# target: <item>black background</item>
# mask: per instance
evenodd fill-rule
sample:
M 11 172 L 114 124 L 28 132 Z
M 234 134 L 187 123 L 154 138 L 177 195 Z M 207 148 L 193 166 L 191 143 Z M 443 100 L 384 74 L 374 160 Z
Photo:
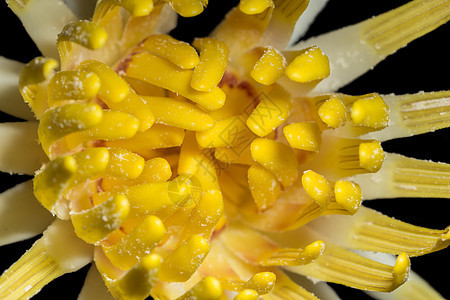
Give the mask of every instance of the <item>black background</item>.
M 405 48 L 392 55 L 378 65 L 371 71 L 340 90 L 341 92 L 355 95 L 376 92 L 383 94 L 394 93 L 399 94 L 423 91 L 438 91 L 450 88 L 449 25 L 447 24 L 411 43 Z M 448 199 L 408 199 L 389 199 L 367 202 L 364 205 L 374 208 L 390 216 L 417 225 L 440 229 L 444 228 L 450 224 Z M 407 2 L 406 0 L 382 0 L 372 1 L 350 0 L 330 0 L 328 5 L 307 33 L 305 38 L 323 33 L 364 20 Z M 385 151 L 401 153 L 413 157 L 450 163 L 450 154 L 449 128 L 428 134 L 382 143 Z M 27 35 L 20 22 L 7 7 L 5 1 L 0 1 L 0 20 L 1 26 L 0 55 L 26 63 L 40 53 Z M 176 38 L 190 42 L 195 37 L 206 36 L 223 17 L 227 10 L 239 1 L 210 0 L 210 4 L 203 14 L 197 17 L 187 19 L 181 18 L 178 27 L 172 33 Z M 439 252 L 412 259 L 412 268 L 429 282 L 446 298 L 450 298 L 449 285 L 450 251 L 447 249 Z M 82 285 L 83 279 L 87 271 L 87 267 L 76 273 L 60 277 L 43 289 L 34 299 L 50 299 L 54 298 L 75 299 Z M 4 270 L 19 258 L 37 238 L 0 248 L 0 269 Z M 360 291 L 332 284 L 342 299 L 371 299 Z M 12 176 L 0 172 L 1 191 L 30 178 L 26 176 Z M 0 113 L 1 121 L 12 121 L 15 119 Z

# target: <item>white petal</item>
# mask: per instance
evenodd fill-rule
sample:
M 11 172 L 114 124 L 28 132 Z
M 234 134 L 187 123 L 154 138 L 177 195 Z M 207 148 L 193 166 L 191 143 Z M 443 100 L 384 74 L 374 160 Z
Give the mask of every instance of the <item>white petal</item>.
M 20 73 L 24 65 L 24 64 L 16 61 L 5 58 L 0 56 L 0 111 L 2 111 L 13 116 L 28 120 L 35 120 L 34 116 L 30 109 L 27 105 L 23 100 L 20 94 L 18 85 Z
M 37 134 L 38 122 L 16 122 L 14 123 L 0 123 L 0 137 L 1 141 L 0 146 L 0 171 L 11 173 L 26 174 L 33 175 L 35 171 L 39 169 L 46 160 L 46 157 L 38 142 L 38 136 Z
M 16 15 L 19 17 L 28 33 L 44 56 L 58 58 L 58 55 L 56 47 L 56 38 L 66 24 L 77 20 L 77 18 L 62 0 L 37 0 L 25 1 L 26 5 L 22 6 L 22 1 L 14 0 L 9 1 L 9 5 Z
M 80 293 L 77 299 L 80 300 L 112 300 L 114 299 L 109 292 L 98 271 L 96 266 L 92 265 L 89 270 L 86 277 L 84 284 Z
M 35 198 L 33 194 L 33 188 L 32 181 L 27 181 L 16 186 L 0 194 L 0 246 L 28 239 L 41 233 L 50 225 L 54 218 Z
M 94 9 L 97 1 L 89 0 L 64 0 L 64 1 L 67 5 L 74 13 L 77 16 L 81 19 L 91 19 L 94 12 Z

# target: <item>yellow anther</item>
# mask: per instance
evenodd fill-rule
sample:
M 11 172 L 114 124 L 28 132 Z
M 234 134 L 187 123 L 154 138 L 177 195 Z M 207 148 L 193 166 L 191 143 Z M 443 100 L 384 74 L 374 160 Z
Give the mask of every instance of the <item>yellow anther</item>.
M 251 144 L 251 153 L 254 160 L 262 165 L 274 174 L 280 182 L 285 188 L 293 184 L 298 177 L 297 162 L 296 156 L 294 152 L 290 147 L 278 142 L 269 139 L 257 138 Z
M 210 300 L 220 300 L 223 294 L 223 290 L 219 281 L 215 278 L 211 276 L 208 276 L 204 278 L 191 289 L 187 292 L 178 298 L 176 300 L 191 300 L 195 299 Z
M 170 61 L 176 65 L 183 69 L 191 69 L 198 65 L 199 61 L 200 61 L 197 53 L 195 49 L 191 46 L 185 42 L 177 40 L 172 37 L 168 35 L 151 35 L 141 43 L 140 47 L 152 52 Z
M 121 278 L 113 282 L 111 291 L 114 297 L 114 298 L 127 300 L 136 299 L 144 299 L 148 297 L 151 291 L 158 280 L 158 274 L 160 271 L 162 259 L 159 254 L 150 254 L 143 258 Z
M 151 109 L 156 118 L 156 121 L 163 124 L 177 127 L 193 131 L 202 131 L 207 130 L 214 126 L 215 120 L 205 112 L 192 103 L 175 99 L 163 97 L 143 97 Z
M 154 149 L 168 148 L 173 147 L 180 146 L 183 141 L 185 133 L 183 129 L 158 124 L 153 126 L 144 132 L 139 132 L 131 138 L 125 139 L 120 139 L 106 142 L 106 146 L 113 148 L 123 148 L 136 153 L 146 158 L 151 158 L 155 156 L 153 150 Z
M 104 172 L 107 167 L 110 157 L 108 149 L 100 147 L 90 148 L 78 153 L 74 154 L 73 156 L 76 161 L 78 168 L 77 172 L 71 181 L 70 186 L 71 188 L 76 186 L 91 178 Z
M 104 252 L 111 262 L 117 267 L 124 270 L 127 270 L 136 264 L 139 260 L 147 255 L 151 252 L 162 238 L 165 232 L 165 228 L 162 222 L 158 217 L 152 215 L 147 217 L 128 234 L 124 237 L 116 244 L 112 246 L 102 246 Z
M 77 71 L 61 71 L 55 74 L 50 81 L 47 88 L 48 98 L 48 102 L 50 106 L 54 105 L 56 102 L 66 100 L 80 100 L 89 99 L 95 97 L 100 89 L 101 83 L 99 77 L 94 73 L 90 71 L 79 70 Z
M 286 74 L 291 80 L 302 83 L 305 83 L 323 79 L 329 76 L 330 72 L 329 61 L 327 57 L 318 47 L 314 46 L 309 48 L 302 50 L 298 56 L 289 64 L 286 70 Z
M 208 253 L 210 248 L 208 240 L 198 235 L 194 235 L 177 248 L 165 258 L 161 269 L 160 280 L 169 282 L 178 281 L 184 281 L 188 280 L 201 264 Z
M 145 162 L 144 168 L 139 178 L 144 182 L 163 182 L 168 180 L 172 176 L 172 172 L 169 163 L 166 159 L 160 157 L 156 157 L 158 158 L 151 159 Z
M 394 289 L 399 286 L 401 285 L 408 280 L 409 276 L 410 268 L 410 260 L 406 253 L 401 253 L 397 258 L 396 262 L 393 268 L 393 280 L 392 284 Z
M 364 143 L 359 144 L 359 158 L 360 166 L 371 172 L 377 172 L 381 167 L 383 163 L 385 155 L 380 142 L 375 140 L 375 141 Z
M 100 106 L 96 104 L 74 103 L 61 106 L 48 110 L 42 117 L 39 124 L 38 133 L 39 139 L 46 154 L 49 155 L 51 146 L 54 142 L 72 133 L 81 131 L 95 126 L 101 122 L 103 114 L 103 112 Z
M 361 190 L 358 184 L 350 181 L 346 181 L 338 180 L 335 184 L 334 190 L 336 201 L 339 204 L 352 214 L 356 213 L 360 206 L 362 202 L 363 198 Z
M 180 15 L 184 17 L 192 17 L 198 15 L 202 13 L 207 3 L 207 1 L 203 0 L 166 0 L 175 11 Z
M 322 240 L 318 240 L 306 246 L 297 258 L 297 263 L 300 265 L 304 265 L 308 264 L 318 258 L 324 252 L 325 248 L 325 244 Z
M 77 170 L 76 160 L 71 156 L 67 156 L 63 157 L 59 157 L 53 160 L 49 163 L 35 175 L 33 182 L 33 187 L 34 195 L 38 200 L 47 210 L 51 211 L 57 200 L 61 198 L 70 180 L 76 172 Z
M 250 73 L 251 77 L 256 81 L 262 84 L 266 85 L 270 85 L 274 83 L 284 74 L 287 64 L 287 62 L 283 55 L 274 48 L 268 46 L 265 50 L 263 55 L 259 59 L 254 66 Z
M 302 185 L 307 194 L 313 198 L 317 202 L 321 208 L 326 208 L 330 202 L 333 195 L 333 192 L 329 182 L 325 177 L 313 171 L 309 170 L 303 173 L 302 178 Z
M 345 124 L 347 118 L 346 107 L 339 98 L 333 95 L 320 106 L 318 110 L 318 114 L 321 120 L 329 126 L 335 128 L 339 127 Z
M 291 112 L 292 108 L 292 100 L 290 94 L 280 86 L 276 85 L 275 84 L 268 94 L 262 93 L 259 96 L 261 101 L 252 112 L 246 121 L 246 124 L 252 132 L 261 137 L 267 136 L 270 133 L 287 119 Z
M 193 89 L 200 91 L 210 91 L 215 88 L 222 78 L 225 71 L 228 65 L 229 57 L 229 52 L 228 48 L 224 42 L 211 38 L 198 38 L 194 40 L 193 45 L 198 49 L 200 49 L 200 63 L 195 68 L 193 72 L 191 82 L 190 84 Z
M 138 177 L 143 172 L 145 162 L 143 158 L 137 154 L 123 149 L 118 148 L 114 148 L 109 150 L 110 156 L 109 163 L 107 168 L 106 173 L 110 175 L 127 179 L 134 179 Z
M 116 6 L 121 6 L 129 12 L 131 16 L 135 17 L 144 16 L 148 15 L 153 9 L 153 0 L 100 0 L 97 4 L 93 19 L 96 20 L 100 17 L 106 13 L 104 12 Z
M 235 296 L 234 300 L 257 300 L 259 295 L 257 291 L 250 289 L 245 289 L 241 291 Z
M 198 172 L 200 165 L 201 160 L 202 162 L 204 149 L 201 149 L 198 144 L 195 136 L 193 132 L 187 132 L 180 151 L 178 165 L 178 174 L 195 174 Z
M 89 49 L 95 50 L 101 47 L 106 43 L 107 37 L 107 32 L 102 27 L 95 23 L 88 21 L 84 20 L 79 22 L 70 23 L 65 26 L 62 31 L 58 36 L 57 41 L 58 44 L 62 42 L 73 42 L 78 44 Z
M 275 176 L 268 170 L 264 167 L 257 163 L 254 163 L 248 170 L 248 182 L 251 193 L 254 200 L 256 204 L 258 211 L 262 211 L 272 206 L 278 198 L 280 194 L 281 190 L 280 184 Z
M 241 11 L 246 14 L 250 15 L 262 13 L 264 11 L 268 8 L 274 6 L 274 4 L 272 0 L 240 0 L 240 2 L 238 6 Z
M 77 69 L 95 73 L 99 77 L 100 81 L 100 88 L 98 91 L 98 96 L 103 99 L 106 103 L 111 102 L 115 103 L 120 102 L 125 99 L 128 94 L 129 90 L 128 85 L 122 78 L 107 65 L 101 62 L 93 60 L 88 60 L 79 65 Z
M 141 132 L 148 130 L 155 122 L 155 117 L 151 109 L 145 100 L 139 95 L 134 91 L 130 89 L 125 99 L 119 103 L 107 102 L 105 101 L 109 108 L 113 110 L 129 113 L 139 120 L 140 125 L 138 130 Z
M 199 145 L 204 148 L 221 147 L 230 147 L 239 142 L 242 142 L 244 136 L 247 140 L 251 140 L 252 137 L 248 138 L 248 134 L 252 135 L 250 131 L 247 127 L 245 123 L 245 116 L 235 116 L 233 117 L 217 121 L 211 129 L 199 132 L 196 132 L 196 138 Z
M 245 289 L 250 289 L 254 290 L 260 295 L 266 294 L 268 293 L 274 288 L 276 280 L 276 275 L 272 272 L 261 272 L 256 274 L 251 278 L 249 279 L 245 285 Z
M 106 238 L 111 232 L 120 227 L 123 221 L 128 215 L 130 208 L 129 203 L 125 197 L 121 195 L 118 195 L 111 198 L 107 201 L 91 209 L 71 214 L 71 218 L 74 229 L 78 237 L 91 244 L 94 244 Z
M 354 124 L 358 126 L 363 126 L 377 129 L 386 127 L 389 123 L 389 108 L 380 95 L 376 94 L 369 94 L 363 96 L 352 104 L 351 113 L 351 117 Z
M 195 90 L 190 85 L 193 70 L 184 70 L 171 63 L 165 59 L 149 53 L 140 53 L 133 56 L 130 60 L 126 73 L 128 76 L 139 79 L 179 94 L 189 99 L 203 107 L 209 110 L 215 110 L 221 108 L 225 102 L 225 93 L 218 87 L 213 88 L 210 92 L 203 92 Z
M 58 62 L 54 59 L 51 58 L 37 57 L 25 65 L 21 72 L 19 79 L 19 90 L 26 103 L 30 106 L 37 117 L 40 118 L 47 107 L 46 96 L 47 92 L 45 84 L 49 78 L 51 78 L 58 67 Z
M 314 122 L 300 122 L 288 125 L 283 128 L 283 132 L 290 146 L 294 148 L 299 149 L 318 152 L 320 150 L 321 142 L 322 142 L 321 131 L 318 125 Z
M 72 148 L 84 142 L 91 140 L 104 140 L 106 141 L 120 139 L 125 139 L 133 137 L 137 132 L 139 128 L 139 121 L 132 116 L 126 113 L 114 111 L 110 111 L 104 110 L 102 120 L 98 124 L 87 129 L 73 134 L 67 137 L 67 145 Z

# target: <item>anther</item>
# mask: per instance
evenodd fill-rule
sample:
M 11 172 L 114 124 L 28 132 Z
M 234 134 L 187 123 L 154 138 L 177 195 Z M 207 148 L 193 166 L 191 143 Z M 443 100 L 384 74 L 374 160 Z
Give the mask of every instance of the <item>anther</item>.
M 380 142 L 375 140 L 370 142 L 364 143 L 359 144 L 359 160 L 360 166 L 371 172 L 377 172 L 381 167 L 383 163 L 385 155 Z
M 276 279 L 276 275 L 272 272 L 261 272 L 254 275 L 254 276 L 249 279 L 245 285 L 245 289 L 249 289 L 254 290 L 260 295 L 266 294 L 270 292 L 275 286 Z
M 265 49 L 264 53 L 258 60 L 251 71 L 250 74 L 253 79 L 259 83 L 266 85 L 270 85 L 275 83 L 284 73 L 287 65 L 287 62 L 283 55 L 274 48 L 269 47 Z
M 204 6 L 206 6 L 207 1 L 203 0 L 166 0 L 175 11 L 180 15 L 184 17 L 192 17 L 198 15 L 202 13 L 204 9 Z
M 272 0 L 241 0 L 238 6 L 241 11 L 246 14 L 251 15 L 258 14 L 264 12 L 267 8 L 275 6 Z
M 302 185 L 307 194 L 313 198 L 317 202 L 321 208 L 326 208 L 330 202 L 333 196 L 333 192 L 329 182 L 325 177 L 313 171 L 309 170 L 303 173 L 302 178 Z
M 376 94 L 369 94 L 363 96 L 354 102 L 353 103 L 351 109 L 351 117 L 354 124 L 358 126 L 371 127 L 369 128 L 380 129 L 386 127 L 389 123 L 389 108 L 380 95 Z
M 59 34 L 57 39 L 58 47 L 60 47 L 62 42 L 73 42 L 89 49 L 93 50 L 98 49 L 103 46 L 106 42 L 107 38 L 107 33 L 102 27 L 95 23 L 88 21 L 85 20 L 71 23 L 70 23 L 64 27 L 61 33 Z
M 358 210 L 363 200 L 362 192 L 358 184 L 350 181 L 337 180 L 335 184 L 334 189 L 335 198 L 337 203 L 344 207 L 347 211 L 353 214 Z
M 215 278 L 211 276 L 205 277 L 191 289 L 187 292 L 178 298 L 176 299 L 179 300 L 201 299 L 210 300 L 219 300 L 223 294 L 223 290 L 219 281 Z
M 318 152 L 320 148 L 322 140 L 321 133 L 319 126 L 314 122 L 301 122 L 288 125 L 283 128 L 283 132 L 290 146 L 294 148 L 304 150 Z
M 291 62 L 289 64 L 286 70 L 286 74 L 291 80 L 302 83 L 305 83 L 323 79 L 329 76 L 330 72 L 329 62 L 328 57 L 316 46 L 315 46 L 302 50 L 296 58 Z
M 250 289 L 245 289 L 241 291 L 235 296 L 234 300 L 257 300 L 259 296 L 258 292 L 254 290 Z
M 318 110 L 318 114 L 321 120 L 329 126 L 335 128 L 339 127 L 345 124 L 347 118 L 346 107 L 338 97 L 333 95 L 320 106 Z
M 262 211 L 271 207 L 279 197 L 281 190 L 281 186 L 277 179 L 269 170 L 257 163 L 254 163 L 248 170 L 248 182 L 251 193 L 254 200 L 256 204 L 258 211 Z

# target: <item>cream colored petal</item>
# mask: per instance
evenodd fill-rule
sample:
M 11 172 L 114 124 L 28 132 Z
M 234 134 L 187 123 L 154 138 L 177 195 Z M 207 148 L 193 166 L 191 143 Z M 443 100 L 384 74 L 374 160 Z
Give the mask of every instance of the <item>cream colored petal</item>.
M 88 272 L 81 291 L 77 299 L 80 300 L 112 300 L 114 299 L 108 290 L 102 278 L 95 265 L 92 265 Z
M 0 123 L 0 136 L 1 140 L 0 147 L 0 170 L 4 172 L 33 175 L 35 171 L 39 169 L 46 160 L 46 157 L 38 142 L 38 136 L 37 134 L 38 122 L 15 122 L 13 123 Z
M 5 58 L 0 56 L 0 110 L 13 116 L 28 120 L 33 120 L 35 119 L 31 111 L 27 105 L 23 100 L 19 92 L 19 85 L 18 87 L 20 73 L 24 65 L 24 64 L 16 61 Z
M 33 194 L 32 180 L 16 185 L 16 186 L 0 194 L 0 245 L 4 245 L 28 239 L 41 233 L 50 225 L 54 218 L 35 198 Z
M 317 297 L 322 300 L 339 300 L 341 299 L 338 295 L 327 283 L 323 282 L 314 282 L 310 279 L 300 275 L 293 273 L 287 272 L 288 276 L 295 282 L 307 290 L 312 293 Z
M 77 18 L 62 0 L 27 0 L 23 1 L 15 0 L 11 0 L 8 4 L 15 14 L 19 17 L 28 33 L 44 56 L 49 56 L 54 58 L 58 58 L 58 54 L 55 45 L 57 36 L 64 26 L 66 24 L 77 20 Z
M 81 19 L 90 19 L 92 16 L 97 1 L 89 0 L 64 0 L 64 1 L 69 8 L 75 15 Z

